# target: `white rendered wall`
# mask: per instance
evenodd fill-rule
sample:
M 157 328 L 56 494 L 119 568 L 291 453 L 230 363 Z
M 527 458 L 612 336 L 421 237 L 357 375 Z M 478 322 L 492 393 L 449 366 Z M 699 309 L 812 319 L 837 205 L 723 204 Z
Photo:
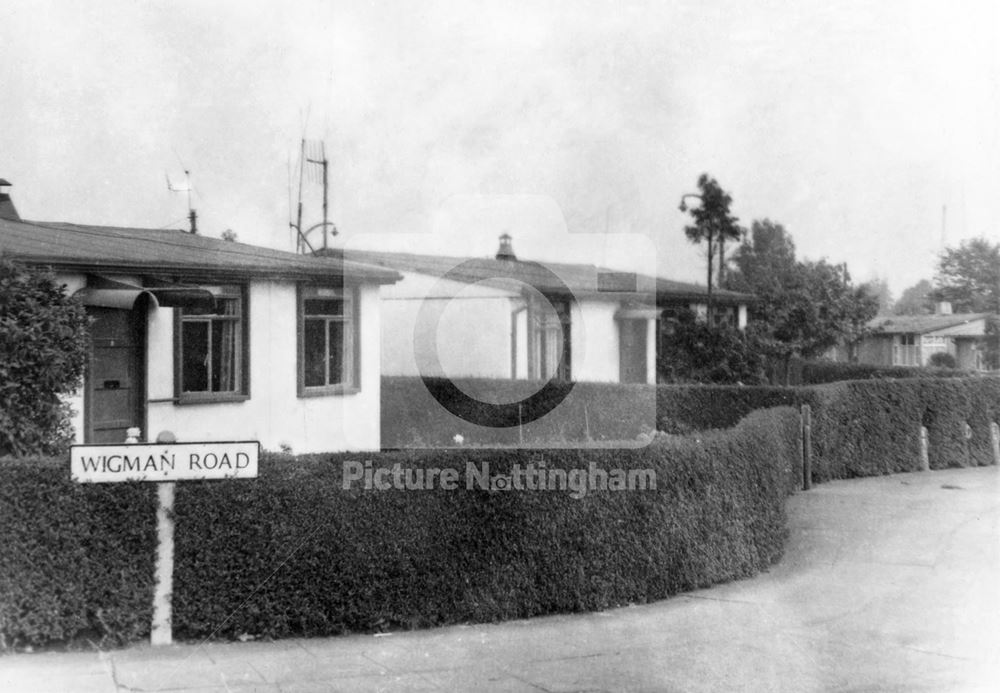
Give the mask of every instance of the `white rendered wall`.
M 590 301 L 585 300 L 571 303 L 571 376 L 574 381 L 609 382 L 618 382 L 620 378 L 619 345 L 619 334 L 615 314 L 619 307 L 618 303 Z
M 383 288 L 382 303 L 382 371 L 384 375 L 419 376 L 422 364 L 426 375 L 446 375 L 454 377 L 511 378 L 511 313 L 518 299 L 514 292 L 479 284 L 469 285 L 414 273 L 403 273 L 403 280 L 392 286 Z M 444 372 L 435 372 L 425 360 L 434 346 Z M 418 326 L 422 305 L 424 314 Z
M 147 438 L 154 439 L 161 430 L 171 430 L 179 441 L 219 441 L 245 439 L 259 440 L 265 449 L 276 450 L 287 444 L 296 453 L 378 449 L 380 428 L 379 389 L 380 339 L 378 286 L 363 286 L 360 291 L 360 393 L 300 398 L 297 394 L 296 318 L 296 287 L 293 283 L 254 282 L 250 288 L 250 399 L 242 402 L 184 405 L 171 402 L 149 402 Z M 173 310 L 160 308 L 149 314 L 148 349 L 148 392 L 150 400 L 173 399 Z

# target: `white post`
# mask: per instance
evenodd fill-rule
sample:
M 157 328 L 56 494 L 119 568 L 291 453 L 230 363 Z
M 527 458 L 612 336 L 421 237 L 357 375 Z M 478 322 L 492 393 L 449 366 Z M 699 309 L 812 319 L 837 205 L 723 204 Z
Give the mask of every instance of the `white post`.
M 171 607 L 174 552 L 174 528 L 173 511 L 175 488 L 175 482 L 157 483 L 158 502 L 157 515 L 157 531 L 158 539 L 156 560 L 151 639 L 151 646 L 172 645 L 172 622 Z
M 993 459 L 993 463 L 1000 466 L 1000 424 L 991 421 L 991 442 Z
M 921 426 L 920 431 L 920 471 L 929 471 L 929 456 L 928 449 L 929 445 L 928 438 L 928 431 L 926 427 Z

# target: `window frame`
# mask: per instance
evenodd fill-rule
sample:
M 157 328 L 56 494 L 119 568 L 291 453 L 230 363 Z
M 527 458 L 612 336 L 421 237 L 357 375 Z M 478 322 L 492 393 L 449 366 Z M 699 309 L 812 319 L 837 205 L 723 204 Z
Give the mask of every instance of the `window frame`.
M 544 295 L 540 300 L 534 297 L 529 297 L 526 325 L 527 331 L 527 356 L 528 362 L 527 375 L 529 379 L 562 382 L 570 382 L 572 378 L 572 301 L 568 298 L 557 296 Z M 545 355 L 539 348 L 537 339 L 547 331 L 554 330 L 557 326 L 560 330 L 562 350 L 555 372 L 547 376 L 543 374 L 545 367 Z M 545 302 L 554 311 L 555 315 L 547 315 Z
M 345 284 L 300 284 L 296 288 L 296 370 L 297 394 L 299 398 L 351 395 L 361 393 L 360 303 L 362 298 L 359 285 Z M 334 290 L 350 296 L 350 310 L 342 322 L 350 331 L 349 337 L 352 351 L 352 363 L 349 371 L 350 381 L 316 386 L 305 386 L 305 302 L 308 298 L 316 296 L 319 290 Z M 329 352 L 325 357 L 329 360 Z
M 173 349 L 174 399 L 177 404 L 195 404 L 241 402 L 250 399 L 250 303 L 248 285 L 244 283 L 234 283 L 215 285 L 199 285 L 211 289 L 216 298 L 234 298 L 239 300 L 239 315 L 235 318 L 224 318 L 215 314 L 209 316 L 195 315 L 184 316 L 184 307 L 173 308 Z M 238 325 L 236 333 L 239 343 L 236 350 L 236 361 L 238 389 L 233 391 L 208 391 L 188 392 L 183 390 L 183 327 L 186 322 L 208 322 L 211 326 L 213 317 L 220 320 L 233 321 Z

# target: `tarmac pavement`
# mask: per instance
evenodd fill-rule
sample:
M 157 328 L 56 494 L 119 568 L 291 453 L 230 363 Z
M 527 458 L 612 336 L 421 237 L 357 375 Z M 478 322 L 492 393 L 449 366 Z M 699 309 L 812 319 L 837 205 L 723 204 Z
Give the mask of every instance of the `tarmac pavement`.
M 791 538 L 783 561 L 766 574 L 654 603 L 595 613 L 387 634 L 241 643 L 182 644 L 161 648 L 139 646 L 109 652 L 20 654 L 0 657 L 0 691 L 56 693 L 60 691 L 104 693 L 131 691 L 229 692 L 410 691 L 732 691 L 1000 691 L 1000 469 L 988 467 L 916 473 L 827 483 L 788 499 Z

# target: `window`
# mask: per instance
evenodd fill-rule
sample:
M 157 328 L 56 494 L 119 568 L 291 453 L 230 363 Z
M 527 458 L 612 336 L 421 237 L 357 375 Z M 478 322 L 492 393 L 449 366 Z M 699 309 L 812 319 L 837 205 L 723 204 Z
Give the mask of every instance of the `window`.
M 356 392 L 359 387 L 358 363 L 357 312 L 357 302 L 356 290 L 351 288 L 317 287 L 302 287 L 299 292 L 299 396 Z
M 243 287 L 237 286 L 210 287 L 216 298 L 214 307 L 185 307 L 176 310 L 175 337 L 175 375 L 177 396 L 180 401 L 194 401 L 244 399 L 249 391 L 245 377 L 247 370 L 245 303 L 246 299 Z
M 544 380 L 556 379 L 563 380 L 570 380 L 570 312 L 568 300 L 533 300 L 529 302 L 528 322 L 529 338 L 529 378 Z
M 893 365 L 915 366 L 921 364 L 920 346 L 916 334 L 909 333 L 896 336 L 893 347 Z

